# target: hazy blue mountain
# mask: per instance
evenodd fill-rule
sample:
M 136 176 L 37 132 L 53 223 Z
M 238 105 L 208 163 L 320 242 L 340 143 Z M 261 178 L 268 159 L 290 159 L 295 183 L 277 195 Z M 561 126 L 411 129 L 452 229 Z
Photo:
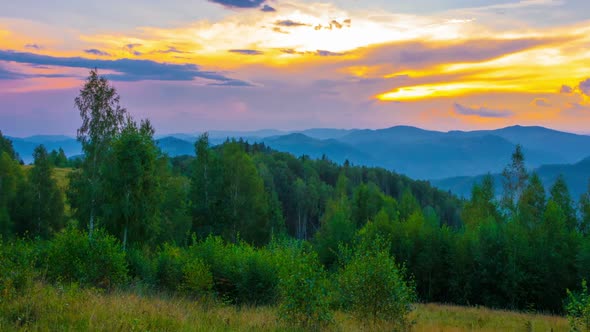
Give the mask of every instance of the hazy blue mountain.
M 339 139 L 347 135 L 357 131 L 357 129 L 341 129 L 319 128 L 314 128 L 301 131 L 297 131 L 294 133 L 300 133 L 312 138 L 321 139 Z
M 508 162 L 516 144 L 523 144 L 527 164 L 531 169 L 550 164 L 573 164 L 590 155 L 590 136 L 572 134 L 540 127 L 528 127 L 516 126 L 493 130 L 440 132 L 405 126 L 396 126 L 389 128 L 373 130 L 315 128 L 292 133 L 270 129 L 254 131 L 209 131 L 211 145 L 219 144 L 229 138 L 241 138 L 250 142 L 264 142 L 275 149 L 299 155 L 304 154 L 318 158 L 325 154 L 329 158 L 341 163 L 347 159 L 355 164 L 384 167 L 417 179 L 446 179 L 459 176 L 474 176 L 487 173 L 499 173 Z M 81 154 L 80 146 L 75 139 L 65 136 L 49 136 L 39 135 L 26 138 L 13 138 L 15 147 L 26 163 L 31 162 L 33 149 L 39 144 L 45 144 L 49 150 L 62 146 L 68 156 Z M 158 137 L 158 143 L 162 150 L 172 156 L 195 153 L 193 145 L 200 133 L 178 133 Z M 452 185 L 462 182 L 453 180 Z M 470 190 L 470 185 L 466 184 L 466 190 Z
M 175 137 L 169 136 L 156 140 L 157 144 L 163 152 L 167 153 L 169 156 L 173 157 L 183 155 L 194 155 L 195 151 L 194 144 L 185 140 L 180 139 Z
M 369 165 L 375 165 L 371 156 L 346 144 L 333 139 L 323 140 L 315 139 L 300 133 L 294 133 L 286 135 L 271 137 L 260 140 L 270 147 L 277 150 L 291 153 L 297 156 L 305 154 L 313 158 L 321 158 L 323 154 L 335 162 L 342 163 L 347 160 L 356 164 Z
M 61 147 L 67 156 L 78 155 L 82 153 L 81 145 L 76 139 L 71 137 L 58 135 L 38 135 L 24 138 L 8 137 L 12 142 L 15 149 L 23 161 L 27 164 L 33 162 L 33 153 L 35 148 L 39 145 L 44 145 L 48 151 L 57 150 Z
M 465 132 L 454 131 L 449 133 L 461 136 L 470 136 L 495 135 L 503 138 L 515 144 L 520 144 L 524 147 L 544 152 L 561 159 L 559 162 L 566 163 L 575 163 L 590 155 L 590 136 L 557 131 L 556 130 L 535 126 L 525 127 L 527 126 L 512 126 L 501 129 Z
M 547 192 L 560 175 L 563 175 L 574 200 L 579 199 L 580 195 L 588 190 L 588 186 L 590 179 L 590 156 L 577 163 L 573 164 L 564 164 L 544 165 L 534 170 L 539 176 L 546 187 Z M 466 176 L 450 178 L 430 181 L 433 185 L 441 189 L 450 191 L 458 195 L 466 198 L 470 197 L 472 188 L 475 183 L 480 183 L 485 175 L 480 175 L 472 177 Z M 502 185 L 503 181 L 501 174 L 497 173 L 492 175 L 495 183 L 496 194 L 500 195 L 503 189 Z

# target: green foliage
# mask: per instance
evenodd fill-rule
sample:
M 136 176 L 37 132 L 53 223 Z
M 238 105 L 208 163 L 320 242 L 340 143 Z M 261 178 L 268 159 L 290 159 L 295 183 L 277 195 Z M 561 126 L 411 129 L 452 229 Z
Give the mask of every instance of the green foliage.
M 67 228 L 55 236 L 48 244 L 46 259 L 47 276 L 51 280 L 59 282 L 77 282 L 81 284 L 95 286 L 103 288 L 111 288 L 125 283 L 128 279 L 128 269 L 124 252 L 119 242 L 112 236 L 101 230 L 97 230 L 92 238 L 89 238 L 87 233 L 73 228 Z
M 191 259 L 182 267 L 183 277 L 180 288 L 183 292 L 192 296 L 200 296 L 208 294 L 213 286 L 213 276 L 208 266 L 200 259 Z
M 279 306 L 279 313 L 280 317 L 291 324 L 302 326 L 307 329 L 318 330 L 332 321 L 332 314 L 329 307 L 328 287 L 328 281 L 325 271 L 318 261 L 317 256 L 313 253 L 308 253 L 299 251 L 285 257 L 284 266 L 280 273 L 279 290 L 280 297 Z
M 167 244 L 164 244 L 160 251 L 157 254 L 155 260 L 155 278 L 156 286 L 164 290 L 169 290 L 173 291 L 178 290 L 181 284 L 181 280 L 183 279 L 183 269 L 186 259 L 185 254 L 183 249 L 178 247 Z
M 341 297 L 341 301 L 344 309 L 350 311 L 361 320 L 372 320 L 374 324 L 379 321 L 389 321 L 394 323 L 398 330 L 405 330 L 409 328 L 410 323 L 408 316 L 416 299 L 416 295 L 413 285 L 404 279 L 405 271 L 397 265 L 394 259 L 389 252 L 389 245 L 384 245 L 383 241 L 379 239 L 370 243 L 362 243 L 353 251 L 352 256 L 345 263 L 340 270 L 338 277 L 339 292 Z
M 142 121 L 140 128 L 129 118 L 126 125 L 120 133 L 114 137 L 110 153 L 107 157 L 107 163 L 102 171 L 104 175 L 103 190 L 107 193 L 103 209 L 104 227 L 112 234 L 117 234 L 125 249 L 127 242 L 133 243 L 139 241 L 149 242 L 156 238 L 159 231 L 158 219 L 161 194 L 160 189 L 160 178 L 157 172 L 157 157 L 158 151 L 153 138 L 153 130 L 149 121 Z
M 195 243 L 188 249 L 191 256 L 201 260 L 210 267 L 214 280 L 214 289 L 219 298 L 234 304 L 270 304 L 276 301 L 279 268 L 282 263 L 276 255 L 264 248 L 256 248 L 243 242 L 235 244 L 223 242 L 222 238 L 210 236 L 203 241 Z
M 8 242 L 3 242 L 0 236 L 0 304 L 3 299 L 8 299 L 23 291 L 30 286 L 37 273 L 35 266 L 38 259 L 38 253 L 36 249 L 31 243 L 20 240 Z
M 51 164 L 55 167 L 63 168 L 68 166 L 69 168 L 70 164 L 64 151 L 62 148 L 59 148 L 58 151 L 54 150 L 52 150 L 49 154 L 48 158 Z
M 21 228 L 21 234 L 28 234 L 32 236 L 38 236 L 45 239 L 49 238 L 50 234 L 57 232 L 63 228 L 64 224 L 64 203 L 62 193 L 59 189 L 56 181 L 52 176 L 53 166 L 50 162 L 47 151 L 42 144 L 36 148 L 34 152 L 34 167 L 30 170 L 27 197 L 30 201 L 32 209 L 28 220 L 23 224 L 19 225 Z
M 590 296 L 587 285 L 586 280 L 583 280 L 581 285 L 582 289 L 578 294 L 567 290 L 567 297 L 565 309 L 572 331 L 590 331 Z
M 96 221 L 100 216 L 99 208 L 103 202 L 105 194 L 102 190 L 102 186 L 104 179 L 103 171 L 105 167 L 106 158 L 109 152 L 111 142 L 124 126 L 126 118 L 126 110 L 120 106 L 120 98 L 116 90 L 105 77 L 100 77 L 96 69 L 91 71 L 84 85 L 79 94 L 75 99 L 75 104 L 79 111 L 82 123 L 77 132 L 77 138 L 82 145 L 85 157 L 81 165 L 81 172 L 76 175 L 73 188 L 69 196 L 76 199 L 71 200 L 72 206 L 77 212 L 77 219 L 84 221 L 88 220 L 89 236 L 92 236 Z
M 356 227 L 350 218 L 350 211 L 348 199 L 345 196 L 338 200 L 329 201 L 321 226 L 314 238 L 314 245 L 318 254 L 320 262 L 326 266 L 330 267 L 337 261 L 339 248 L 340 244 L 350 244 L 354 239 Z

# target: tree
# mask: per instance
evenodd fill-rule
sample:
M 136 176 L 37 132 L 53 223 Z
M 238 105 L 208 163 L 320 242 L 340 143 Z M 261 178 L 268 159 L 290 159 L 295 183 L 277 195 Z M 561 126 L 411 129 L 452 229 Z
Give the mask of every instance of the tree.
M 105 199 L 107 210 L 105 214 L 105 225 L 112 234 L 120 234 L 124 250 L 127 245 L 128 239 L 132 242 L 142 240 L 147 241 L 155 239 L 158 233 L 159 209 L 161 199 L 159 175 L 156 173 L 158 150 L 153 139 L 154 131 L 149 121 L 142 121 L 140 127 L 132 120 L 128 119 L 125 127 L 112 141 L 112 148 L 108 157 L 108 168 L 102 171 L 105 177 Z
M 545 210 L 545 190 L 539 176 L 535 173 L 533 173 L 528 184 L 520 197 L 518 204 L 518 219 L 520 223 L 530 229 L 541 223 L 543 218 L 543 214 Z
M 462 214 L 462 218 L 465 225 L 474 227 L 486 220 L 492 219 L 498 221 L 500 220 L 494 196 L 494 185 L 492 176 L 488 174 L 482 180 L 481 184 L 474 184 L 472 191 L 472 195 L 470 200 L 466 202 Z
M 53 166 L 62 168 L 68 166 L 68 160 L 63 149 L 60 147 L 58 151 L 54 150 L 51 151 L 50 156 L 50 162 L 51 162 Z
M 568 230 L 573 230 L 577 228 L 577 221 L 576 214 L 568 187 L 562 175 L 560 175 L 550 190 L 550 197 L 559 207 L 565 216 L 565 223 Z
M 3 152 L 7 154 L 9 158 L 18 161 L 19 157 L 14 148 L 11 140 L 10 140 L 4 136 L 3 135 L 1 130 L 0 133 L 0 154 Z
M 408 316 L 416 299 L 415 291 L 412 284 L 404 280 L 404 270 L 399 268 L 387 249 L 388 245 L 384 245 L 382 240 L 378 238 L 376 242 L 360 243 L 359 247 L 355 248 L 354 252 L 347 262 L 343 265 L 338 276 L 338 283 L 344 308 L 351 311 L 360 319 L 370 319 L 375 323 L 379 321 L 390 321 L 397 325 L 395 330 L 406 330 L 410 324 Z
M 327 207 L 321 223 L 321 227 L 315 235 L 314 240 L 315 247 L 320 261 L 326 266 L 330 267 L 338 260 L 339 245 L 347 245 L 353 242 L 356 228 L 354 224 L 351 220 L 349 203 L 348 198 L 344 197 L 339 200 L 330 200 Z
M 50 234 L 57 232 L 63 227 L 64 203 L 61 191 L 59 189 L 56 181 L 52 176 L 53 166 L 50 161 L 47 151 L 43 145 L 41 145 L 34 149 L 34 167 L 30 170 L 29 179 L 30 196 L 32 209 L 31 219 L 26 230 L 32 235 L 47 239 Z
M 515 206 L 519 199 L 521 194 L 525 187 L 528 178 L 528 174 L 524 163 L 525 159 L 524 154 L 520 145 L 517 145 L 511 159 L 511 163 L 506 166 L 503 171 L 502 174 L 504 182 L 504 192 L 502 200 L 502 205 L 505 210 L 510 213 L 511 216 L 514 216 L 516 210 Z
M 14 231 L 15 217 L 15 212 L 21 212 L 15 210 L 17 200 L 22 200 L 22 188 L 24 185 L 25 180 L 19 164 L 16 160 L 12 158 L 11 154 L 5 151 L 0 151 L 0 234 L 4 237 L 11 237 Z
M 264 188 L 264 184 L 251 157 L 247 154 L 239 143 L 231 142 L 223 146 L 220 159 L 223 172 L 223 180 L 222 184 L 223 192 L 222 201 L 217 204 L 225 210 L 226 227 L 225 232 L 226 237 L 235 241 L 240 237 L 250 243 L 261 244 L 267 243 L 271 236 L 269 199 Z
M 195 143 L 195 147 L 196 159 L 193 161 L 191 169 L 191 184 L 190 195 L 192 202 L 193 231 L 205 238 L 209 233 L 220 234 L 220 230 L 215 227 L 216 222 L 222 225 L 223 221 L 219 219 L 221 211 L 216 208 L 216 203 L 221 200 L 221 166 L 217 154 L 209 148 L 209 143 L 208 134 L 204 132 Z
M 120 98 L 115 88 L 110 84 L 106 78 L 98 75 L 98 70 L 90 70 L 90 74 L 80 92 L 79 96 L 75 98 L 75 104 L 80 113 L 82 124 L 77 133 L 77 139 L 81 144 L 85 155 L 85 159 L 82 165 L 82 172 L 79 176 L 80 184 L 88 190 L 77 190 L 78 195 L 84 194 L 86 197 L 75 200 L 87 205 L 88 209 L 81 209 L 79 205 L 73 207 L 88 213 L 82 217 L 88 218 L 89 237 L 92 237 L 92 233 L 95 226 L 95 221 L 101 201 L 100 183 L 103 178 L 102 165 L 108 153 L 110 143 L 124 125 L 126 110 L 120 106 Z
M 586 235 L 590 232 L 590 180 L 588 186 L 588 191 L 582 195 L 579 202 L 580 206 L 581 219 L 580 228 L 581 232 Z

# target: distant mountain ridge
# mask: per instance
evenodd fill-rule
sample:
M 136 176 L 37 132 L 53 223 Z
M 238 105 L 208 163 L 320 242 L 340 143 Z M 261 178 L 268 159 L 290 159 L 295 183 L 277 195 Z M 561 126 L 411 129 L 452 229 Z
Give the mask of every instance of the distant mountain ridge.
M 231 137 L 240 138 L 250 142 L 263 142 L 274 149 L 300 155 L 305 154 L 318 159 L 323 155 L 337 162 L 349 161 L 358 165 L 377 166 L 390 169 L 413 178 L 431 180 L 439 180 L 463 176 L 476 176 L 487 173 L 499 173 L 508 162 L 516 144 L 522 144 L 529 168 L 534 168 L 550 164 L 562 165 L 575 163 L 590 155 L 590 136 L 568 133 L 542 127 L 531 127 L 515 126 L 492 130 L 460 131 L 452 131 L 446 132 L 427 130 L 409 126 L 395 126 L 388 128 L 374 130 L 368 129 L 340 129 L 318 128 L 289 132 L 270 129 L 254 131 L 210 131 L 209 136 L 212 144 L 218 144 Z M 35 146 L 42 143 L 50 149 L 62 147 L 68 156 L 80 154 L 81 148 L 75 139 L 62 136 L 37 136 L 13 139 L 17 150 L 26 163 L 32 161 L 32 152 Z M 157 136 L 157 142 L 162 150 L 172 156 L 187 154 L 194 155 L 194 145 L 199 133 L 177 134 Z
M 577 201 L 583 193 L 587 191 L 590 179 L 590 156 L 574 164 L 559 164 L 545 165 L 529 171 L 537 173 L 541 180 L 545 186 L 547 192 L 559 176 L 563 176 L 567 184 L 573 199 Z M 455 195 L 466 198 L 470 197 L 471 191 L 474 184 L 482 182 L 484 175 L 472 176 L 474 177 L 463 176 L 431 181 L 431 184 L 443 190 L 451 191 Z M 500 195 L 503 189 L 503 179 L 500 173 L 491 174 L 494 181 L 496 194 Z

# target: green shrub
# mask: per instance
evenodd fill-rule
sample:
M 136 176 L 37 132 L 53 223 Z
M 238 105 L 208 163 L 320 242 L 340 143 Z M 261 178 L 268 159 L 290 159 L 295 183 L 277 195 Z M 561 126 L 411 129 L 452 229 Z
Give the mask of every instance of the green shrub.
M 199 259 L 189 259 L 184 265 L 182 269 L 183 275 L 182 284 L 181 282 L 180 288 L 184 293 L 193 296 L 203 296 L 208 294 L 211 290 L 213 286 L 213 276 L 208 266 Z
M 308 253 L 302 251 L 284 255 L 284 266 L 280 272 L 279 288 L 280 292 L 279 314 L 281 318 L 290 323 L 296 325 L 309 329 L 316 330 L 320 329 L 332 321 L 332 315 L 330 309 L 328 298 L 328 283 L 325 271 L 314 252 Z
M 15 295 L 20 291 L 29 286 L 36 275 L 35 266 L 37 259 L 37 253 L 32 243 L 21 240 L 13 241 L 5 244 L 0 237 L 0 300 L 3 298 L 9 298 Z
M 155 286 L 155 268 L 153 262 L 153 256 L 149 249 L 146 248 L 142 249 L 132 248 L 128 249 L 126 254 L 127 264 L 129 268 L 129 276 L 136 282 L 141 283 L 146 286 Z
M 359 319 L 363 320 L 370 319 L 375 323 L 379 321 L 386 321 L 394 323 L 397 329 L 404 330 L 409 328 L 408 315 L 412 309 L 412 305 L 416 298 L 415 291 L 412 285 L 404 280 L 404 271 L 397 266 L 393 258 L 381 241 L 377 240 L 373 243 L 365 246 L 359 245 L 339 271 L 338 281 L 343 309 L 351 312 Z
M 124 283 L 128 278 L 128 269 L 125 254 L 119 242 L 112 236 L 99 229 L 94 232 L 91 240 L 86 233 L 73 228 L 68 228 L 59 233 L 49 242 L 47 250 L 47 275 L 50 280 L 61 282 L 77 282 L 84 285 L 89 285 L 102 288 L 111 288 Z
M 582 291 L 579 293 L 574 293 L 568 290 L 567 293 L 568 298 L 567 299 L 565 309 L 572 331 L 590 331 L 590 295 L 588 291 L 586 280 L 582 280 Z
M 213 276 L 215 293 L 222 299 L 230 303 L 239 304 L 251 304 L 256 305 L 274 303 L 277 297 L 278 271 L 278 265 L 272 253 L 267 248 L 255 248 L 246 243 L 230 244 L 226 243 L 220 238 L 211 236 L 203 241 L 193 244 L 190 249 L 190 256 L 199 258 L 210 267 Z
M 163 290 L 175 291 L 178 290 L 180 284 L 183 277 L 184 252 L 179 248 L 165 243 L 164 245 L 156 256 L 155 269 L 155 276 L 156 286 Z

